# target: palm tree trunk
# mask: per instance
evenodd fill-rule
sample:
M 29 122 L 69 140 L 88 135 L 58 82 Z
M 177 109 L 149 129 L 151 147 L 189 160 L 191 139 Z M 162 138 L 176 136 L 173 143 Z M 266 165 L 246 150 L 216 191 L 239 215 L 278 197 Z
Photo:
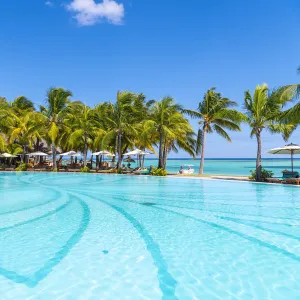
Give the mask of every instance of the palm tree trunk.
M 87 163 L 87 149 L 88 151 L 87 146 L 87 142 L 85 137 L 84 146 L 84 167 L 86 167 Z
M 261 171 L 262 167 L 261 156 L 262 147 L 261 136 L 261 132 L 259 130 L 256 132 L 257 144 L 257 150 L 256 167 L 256 180 L 257 182 L 261 182 L 262 180 L 262 175 Z
M 201 160 L 200 165 L 199 174 L 203 174 L 204 168 L 204 160 L 205 150 L 206 134 L 206 127 L 204 127 L 203 130 L 202 144 L 201 149 Z
M 99 155 L 96 156 L 96 170 L 98 170 L 99 169 Z M 100 157 L 102 157 L 101 155 Z M 101 159 L 101 158 L 100 158 Z
M 56 149 L 54 143 L 52 143 L 51 146 L 52 155 L 53 165 L 53 169 L 56 169 L 57 168 L 56 159 Z
M 34 148 L 35 151 L 39 151 L 40 149 L 39 150 L 40 145 L 40 141 L 39 138 L 37 138 Z M 41 156 L 36 156 L 35 159 L 35 163 L 40 163 L 41 161 Z
M 168 154 L 167 147 L 167 143 L 165 139 L 163 150 L 163 169 L 166 169 L 167 155 Z
M 118 142 L 119 136 L 118 138 L 118 133 L 116 134 L 115 143 L 115 147 L 114 152 L 115 156 L 112 158 L 112 162 L 115 162 L 116 161 L 116 157 L 118 150 Z
M 100 157 L 98 163 L 98 168 L 101 167 L 102 167 L 102 163 L 104 159 L 104 156 L 100 155 Z
M 164 133 L 160 132 L 160 136 L 159 149 L 159 155 L 158 168 L 163 168 L 163 134 Z
M 122 142 L 122 134 L 120 133 L 118 133 L 118 156 L 117 169 L 120 169 L 122 160 L 122 148 L 121 150 Z
M 21 157 L 22 164 L 23 163 L 25 163 L 25 159 L 26 155 L 25 157 L 26 153 L 26 145 L 23 145 L 23 153 Z
M 93 155 L 91 155 L 91 161 L 90 159 L 91 167 L 89 168 L 93 169 Z

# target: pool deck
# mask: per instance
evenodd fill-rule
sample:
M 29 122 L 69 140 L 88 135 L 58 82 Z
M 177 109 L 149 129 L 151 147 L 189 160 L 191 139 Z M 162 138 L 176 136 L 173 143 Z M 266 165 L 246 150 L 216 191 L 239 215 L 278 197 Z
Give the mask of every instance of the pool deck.
M 173 173 L 167 175 L 187 178 L 196 178 L 209 179 L 213 179 L 230 180 L 246 181 L 250 181 L 250 180 L 248 176 L 243 176 L 225 175 L 216 175 L 198 174 L 171 174 Z
M 222 174 L 218 175 L 214 174 L 215 175 L 209 174 L 211 175 L 205 174 L 183 174 L 173 173 L 169 173 L 168 172 L 167 177 L 186 178 L 194 178 L 210 180 L 221 180 L 230 181 L 251 182 L 255 182 L 251 180 L 250 180 L 248 176 L 223 175 Z M 291 182 L 285 181 L 277 182 L 269 180 L 261 183 L 268 184 L 279 184 L 296 186 L 300 187 L 300 179 L 298 179 L 294 182 L 290 181 Z M 87 174 L 106 174 L 110 175 L 117 174 L 111 170 L 103 170 L 96 172 L 96 170 L 92 170 Z M 51 171 L 49 170 L 28 170 L 24 172 L 43 173 L 51 173 Z M 80 170 L 72 170 L 64 171 L 66 170 L 62 170 L 57 173 L 81 173 Z M 145 176 L 145 174 L 134 174 L 130 173 L 130 174 L 123 173 L 122 175 L 137 176 Z M 7 169 L 5 170 L 0 170 L 0 172 L 17 172 L 13 169 Z

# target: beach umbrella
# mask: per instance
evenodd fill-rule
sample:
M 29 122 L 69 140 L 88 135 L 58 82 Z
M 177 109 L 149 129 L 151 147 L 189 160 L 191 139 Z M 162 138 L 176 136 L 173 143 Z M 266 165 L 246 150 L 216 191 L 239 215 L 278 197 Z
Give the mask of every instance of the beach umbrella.
M 38 152 L 32 152 L 34 153 L 25 154 L 28 156 L 32 156 L 30 157 L 35 156 L 35 158 L 36 156 L 35 161 L 41 161 L 40 157 L 41 158 L 42 157 L 46 157 L 49 155 L 40 151 L 36 151 Z
M 18 156 L 7 153 L 2 153 L 1 155 L 0 153 L 0 157 L 5 158 L 14 158 Z
M 102 156 L 112 157 L 116 155 L 112 154 L 108 151 L 104 150 L 105 151 L 101 151 L 93 153 L 92 152 L 92 156 L 100 156 L 100 163 L 102 160 Z
M 294 165 L 293 161 L 295 153 L 296 154 L 300 154 L 300 146 L 295 144 L 292 144 L 292 143 L 282 147 L 280 147 L 269 150 L 268 153 L 273 154 L 278 154 L 289 155 L 291 156 L 291 160 L 292 172 L 294 171 Z
M 124 154 L 124 157 L 126 155 L 127 156 L 136 155 L 140 155 L 140 152 L 143 150 L 137 149 L 136 149 L 132 151 Z
M 123 155 L 129 155 L 127 156 L 136 155 L 138 160 L 140 160 L 140 165 L 142 168 L 142 164 L 144 160 L 140 158 L 142 157 L 143 159 L 146 154 L 147 155 L 152 154 L 152 153 L 141 150 L 137 148 L 137 149 L 134 150 Z M 125 160 L 124 161 L 125 163 Z
M 102 155 L 110 155 L 111 153 L 107 151 L 101 151 L 97 152 L 91 154 L 97 156 Z
M 35 152 L 27 154 L 25 155 L 32 156 L 48 156 L 48 154 L 38 151 L 39 152 Z
M 67 152 L 60 154 L 60 156 L 75 156 L 73 155 L 78 154 L 74 151 L 71 151 Z
M 134 155 L 147 155 L 152 154 L 152 153 L 144 151 L 139 149 L 136 149 L 132 151 L 124 154 L 125 155 L 129 156 Z

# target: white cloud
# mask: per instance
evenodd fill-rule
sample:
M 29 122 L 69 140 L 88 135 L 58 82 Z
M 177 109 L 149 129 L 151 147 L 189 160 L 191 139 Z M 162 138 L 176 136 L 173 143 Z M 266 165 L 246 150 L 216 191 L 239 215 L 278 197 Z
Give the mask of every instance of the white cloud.
M 67 10 L 71 11 L 71 12 L 75 13 L 74 17 L 77 21 L 79 25 L 86 26 L 93 25 L 105 19 L 110 22 L 114 24 L 121 24 L 124 16 L 124 8 L 123 4 L 119 4 L 114 0 L 104 0 L 98 3 L 95 2 L 95 0 L 73 0 L 70 4 L 66 6 Z
M 45 5 L 50 7 L 54 6 L 53 2 L 49 1 L 47 1 L 46 0 Z

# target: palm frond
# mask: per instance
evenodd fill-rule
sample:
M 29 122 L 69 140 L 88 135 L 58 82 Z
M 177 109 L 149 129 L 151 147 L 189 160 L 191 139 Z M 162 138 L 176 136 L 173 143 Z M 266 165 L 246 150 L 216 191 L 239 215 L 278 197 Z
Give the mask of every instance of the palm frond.
M 214 131 L 217 132 L 217 133 L 228 141 L 231 142 L 231 139 L 227 133 L 223 128 L 216 124 L 214 124 L 213 127 Z

